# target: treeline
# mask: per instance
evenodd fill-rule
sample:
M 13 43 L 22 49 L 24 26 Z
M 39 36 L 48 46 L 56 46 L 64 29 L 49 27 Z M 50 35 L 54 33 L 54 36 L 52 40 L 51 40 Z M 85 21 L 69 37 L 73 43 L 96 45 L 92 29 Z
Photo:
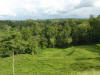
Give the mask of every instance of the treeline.
M 12 55 L 11 54 L 13 50 L 15 54 L 37 54 L 39 51 L 44 49 L 45 48 L 65 48 L 73 45 L 90 44 L 99 43 L 100 41 L 100 16 L 96 17 L 96 18 L 91 15 L 89 19 L 65 19 L 57 20 L 59 19 L 51 20 L 35 20 L 17 21 L 0 21 L 0 52 L 0 56 L 4 57 Z

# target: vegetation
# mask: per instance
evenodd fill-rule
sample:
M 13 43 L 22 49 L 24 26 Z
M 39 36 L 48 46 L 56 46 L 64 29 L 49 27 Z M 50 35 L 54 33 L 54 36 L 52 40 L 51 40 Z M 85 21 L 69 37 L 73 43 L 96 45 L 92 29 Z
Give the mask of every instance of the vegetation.
M 4 65 L 7 67 L 10 66 L 11 61 L 10 60 L 12 56 L 12 51 L 17 56 L 14 58 L 18 59 L 18 63 L 16 59 L 15 67 L 17 67 L 18 64 L 19 66 L 18 67 L 22 66 L 23 65 L 27 67 L 25 68 L 17 68 L 19 72 L 30 72 L 28 71 L 35 72 L 39 71 L 52 72 L 56 71 L 60 72 L 73 71 L 81 71 L 93 69 L 99 69 L 100 67 L 99 63 L 98 65 L 99 60 L 100 38 L 100 16 L 96 17 L 96 18 L 91 15 L 89 19 L 64 19 L 46 20 L 35 20 L 17 21 L 12 21 L 8 20 L 4 21 L 0 21 L 0 59 L 3 61 L 0 61 L 0 62 L 2 65 L 2 62 L 8 61 L 8 65 Z M 96 44 L 94 47 L 90 46 L 90 48 L 87 48 L 87 46 L 83 46 L 82 48 L 78 48 L 78 45 L 93 45 L 91 44 Z M 1 70 L 3 73 L 3 66 L 1 65 L 0 70 L 2 66 L 2 70 Z M 71 47 L 73 46 L 77 46 L 77 48 L 75 47 Z M 29 70 L 29 67 L 33 67 L 31 68 Z M 21 65 L 20 64 L 20 63 L 24 63 Z M 9 71 L 7 72 L 10 72 L 10 68 Z M 95 62 L 92 61 L 96 60 L 95 61 Z
M 72 19 L 54 20 L 35 20 L 17 21 L 0 21 L 0 40 L 0 53 L 1 57 L 3 57 L 10 56 L 12 51 L 14 50 L 14 53 L 17 54 L 37 54 L 41 49 L 46 48 L 66 48 L 70 46 L 76 45 L 95 44 L 100 42 L 100 23 L 100 16 L 99 16 L 96 18 L 95 18 L 92 16 L 91 15 L 89 19 Z
M 91 74 L 92 75 L 98 75 L 100 74 L 99 69 L 100 71 L 100 49 L 95 45 L 86 45 L 82 46 L 73 46 L 69 48 L 61 49 L 53 48 L 49 48 L 45 49 L 39 53 L 39 54 L 35 56 L 28 54 L 24 54 L 16 55 L 15 58 L 15 75 L 23 75 L 21 74 L 28 75 L 60 75 L 58 74 L 63 75 L 79 75 L 83 74 L 87 75 Z M 0 74 L 3 75 L 11 75 L 12 73 L 12 56 L 10 57 L 4 58 L 0 58 Z

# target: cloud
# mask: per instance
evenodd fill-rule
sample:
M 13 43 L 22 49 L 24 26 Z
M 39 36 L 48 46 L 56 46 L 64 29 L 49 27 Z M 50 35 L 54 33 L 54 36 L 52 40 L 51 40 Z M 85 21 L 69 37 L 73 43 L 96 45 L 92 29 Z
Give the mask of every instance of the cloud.
M 100 4 L 100 0 L 0 0 L 0 19 L 27 19 L 31 18 L 36 19 L 42 19 L 57 18 L 66 18 L 70 17 L 75 18 L 81 17 L 79 18 L 86 18 L 90 16 L 88 15 L 94 14 L 92 15 L 96 15 L 95 16 L 99 14 L 100 10 L 99 11 Z
M 89 7 L 93 7 L 93 5 L 96 0 L 81 0 L 80 3 L 76 8 Z
M 97 0 L 94 4 L 95 7 L 100 7 L 100 0 Z

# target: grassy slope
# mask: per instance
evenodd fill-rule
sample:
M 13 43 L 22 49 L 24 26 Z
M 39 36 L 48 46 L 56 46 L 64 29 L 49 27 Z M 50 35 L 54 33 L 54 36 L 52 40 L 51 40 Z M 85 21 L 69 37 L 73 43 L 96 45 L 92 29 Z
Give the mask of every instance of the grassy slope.
M 15 58 L 15 69 L 16 75 L 33 75 L 34 72 L 35 74 L 36 75 L 54 75 L 52 74 L 57 75 L 65 75 L 71 71 L 71 72 L 75 71 L 93 70 L 96 69 L 94 70 L 99 70 L 100 68 L 100 49 L 98 48 L 94 45 L 89 45 L 91 46 L 77 46 L 64 49 L 56 49 L 50 48 L 42 51 L 39 55 L 35 56 L 29 55 L 28 54 L 22 55 L 16 55 Z M 7 57 L 9 58 L 0 58 L 0 75 L 12 75 L 12 57 Z M 75 72 L 72 74 L 76 75 L 74 74 L 79 75 L 75 73 L 77 72 Z M 91 74 L 91 75 L 94 73 L 90 72 Z M 87 75 L 86 73 L 85 75 Z M 98 75 L 100 75 L 99 73 Z

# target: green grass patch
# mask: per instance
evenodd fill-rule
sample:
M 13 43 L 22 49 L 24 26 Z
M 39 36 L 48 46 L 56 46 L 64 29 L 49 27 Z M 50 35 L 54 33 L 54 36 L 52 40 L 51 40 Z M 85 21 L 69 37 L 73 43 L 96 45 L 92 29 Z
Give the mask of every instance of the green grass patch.
M 99 69 L 100 71 L 100 49 L 95 45 L 87 45 L 85 46 L 74 46 L 69 48 L 63 49 L 52 48 L 48 48 L 40 52 L 40 54 L 36 55 L 32 56 L 34 55 L 25 54 L 17 55 L 15 57 L 15 74 L 18 75 L 23 75 L 21 74 L 26 75 L 79 75 L 83 73 L 85 73 L 85 75 L 90 75 L 88 74 L 92 75 L 94 72 L 95 70 L 95 74 L 97 75 L 96 73 L 99 73 L 98 75 L 100 75 Z M 12 73 L 12 57 L 9 57 L 5 58 L 0 58 L 0 75 L 11 75 Z M 89 73 L 93 72 L 92 74 Z

